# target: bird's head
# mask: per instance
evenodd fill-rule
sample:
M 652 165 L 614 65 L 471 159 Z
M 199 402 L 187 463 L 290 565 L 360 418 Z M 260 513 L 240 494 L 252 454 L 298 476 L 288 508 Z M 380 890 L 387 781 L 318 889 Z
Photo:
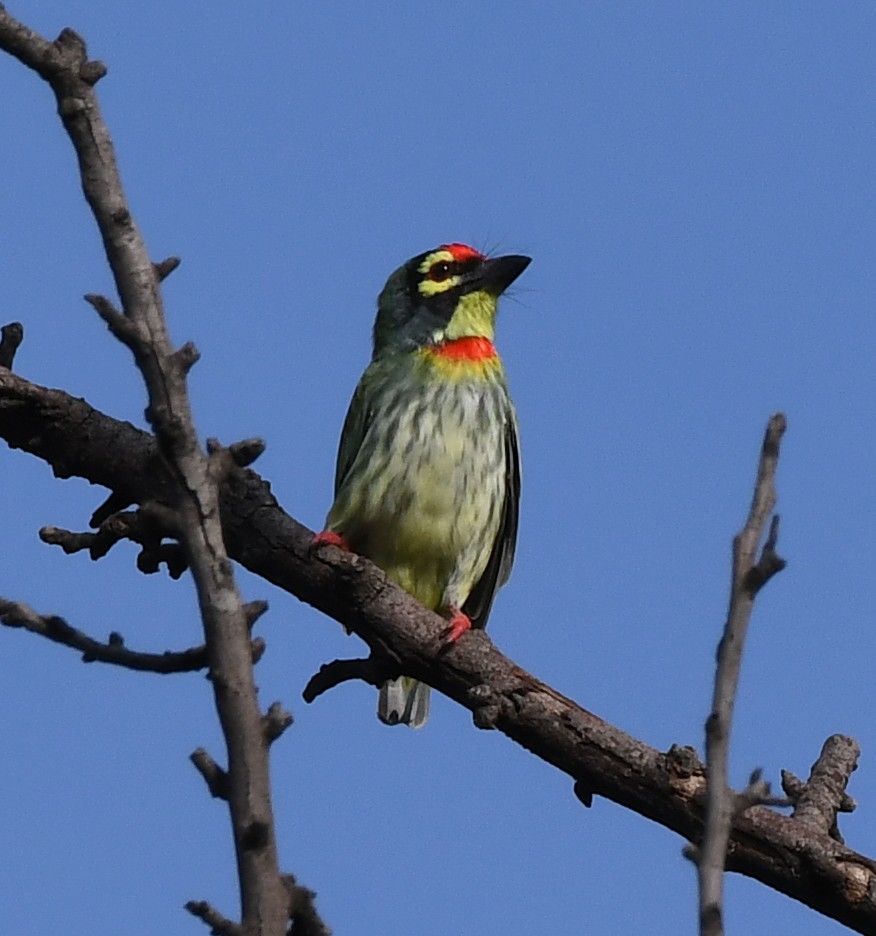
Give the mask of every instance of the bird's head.
M 453 242 L 412 258 L 390 276 L 378 300 L 378 312 L 374 327 L 374 355 L 412 350 L 468 337 L 481 337 L 492 340 L 498 298 L 531 262 L 529 257 L 517 255 L 489 258 L 468 246 Z

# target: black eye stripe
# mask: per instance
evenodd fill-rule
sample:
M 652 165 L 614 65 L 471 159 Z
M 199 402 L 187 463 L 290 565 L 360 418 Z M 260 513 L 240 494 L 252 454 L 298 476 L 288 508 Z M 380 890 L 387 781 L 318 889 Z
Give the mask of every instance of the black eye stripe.
M 450 277 L 462 275 L 479 267 L 485 259 L 478 256 L 466 257 L 460 260 L 436 260 L 424 271 L 424 262 L 437 251 L 432 251 L 412 259 L 407 265 L 407 292 L 410 297 L 417 302 L 423 302 L 432 303 L 437 301 L 439 296 L 455 295 L 458 288 L 456 285 L 441 291 L 432 296 L 423 295 L 420 287 L 425 282 L 446 282 Z

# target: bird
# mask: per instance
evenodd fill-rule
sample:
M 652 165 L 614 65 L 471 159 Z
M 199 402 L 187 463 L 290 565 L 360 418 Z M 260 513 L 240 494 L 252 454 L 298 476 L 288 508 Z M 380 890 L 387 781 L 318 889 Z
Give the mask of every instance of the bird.
M 373 327 L 373 355 L 356 388 L 343 425 L 336 464 L 334 501 L 314 545 L 331 544 L 369 558 L 393 581 L 447 620 L 446 643 L 453 643 L 471 628 L 485 628 L 497 590 L 509 579 L 516 548 L 521 474 L 517 415 L 508 390 L 505 372 L 494 343 L 498 299 L 532 261 L 522 254 L 490 257 L 463 243 L 448 243 L 413 257 L 392 273 L 380 294 Z M 430 687 L 404 675 L 380 686 L 377 717 L 386 724 L 422 728 L 429 715 Z

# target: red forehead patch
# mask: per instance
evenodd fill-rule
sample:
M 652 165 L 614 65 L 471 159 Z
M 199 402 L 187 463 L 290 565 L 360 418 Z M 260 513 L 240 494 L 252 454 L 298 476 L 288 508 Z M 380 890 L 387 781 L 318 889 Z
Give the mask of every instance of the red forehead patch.
M 463 262 L 474 259 L 486 259 L 484 255 L 470 246 L 460 243 L 444 244 L 441 249 L 449 251 L 457 262 Z

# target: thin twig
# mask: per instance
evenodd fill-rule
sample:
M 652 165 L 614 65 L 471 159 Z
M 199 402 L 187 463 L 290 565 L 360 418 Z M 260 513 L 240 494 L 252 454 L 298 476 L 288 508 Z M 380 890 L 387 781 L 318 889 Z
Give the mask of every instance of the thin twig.
M 244 610 L 248 629 L 252 630 L 255 624 L 268 609 L 268 602 L 263 600 L 256 600 L 245 603 Z
M 165 536 L 176 535 L 176 514 L 160 503 L 150 502 L 133 511 L 121 511 L 104 516 L 105 510 L 112 500 L 112 496 L 96 511 L 92 519 L 100 515 L 102 518 L 97 532 L 75 532 L 51 526 L 42 527 L 39 533 L 41 540 L 47 544 L 60 546 L 68 555 L 87 550 L 91 559 L 96 561 L 102 558 L 119 542 L 126 539 L 139 544 L 142 548 L 137 559 L 137 568 L 145 574 L 154 574 L 164 562 L 172 579 L 179 579 L 189 566 L 181 544 L 161 542 Z
M 289 936 L 332 936 L 331 931 L 321 919 L 316 909 L 315 902 L 316 895 L 313 891 L 298 884 L 293 875 L 284 875 L 283 882 L 289 896 Z
M 93 528 L 99 527 L 112 515 L 124 511 L 127 507 L 131 506 L 132 501 L 128 496 L 112 491 L 103 503 L 96 508 L 89 520 L 89 525 Z
M 190 756 L 190 760 L 205 781 L 212 797 L 228 801 L 228 773 L 221 768 L 204 748 L 198 748 Z
M 180 257 L 172 256 L 154 264 L 154 269 L 157 277 L 162 281 L 178 268 L 181 262 Z
M 241 926 L 226 918 L 208 903 L 204 901 L 190 901 L 185 904 L 186 910 L 209 926 L 212 936 L 243 936 L 244 930 Z
M 361 680 L 377 687 L 389 679 L 397 677 L 402 672 L 398 663 L 392 664 L 387 660 L 382 660 L 373 657 L 358 659 L 338 659 L 322 665 L 319 670 L 308 682 L 302 694 L 305 701 L 310 703 L 327 691 L 347 681 L 354 680 Z
M 81 652 L 83 662 L 103 662 L 134 670 L 164 674 L 192 672 L 204 669 L 207 665 L 206 647 L 202 645 L 181 651 L 167 651 L 159 654 L 132 651 L 125 647 L 122 637 L 114 631 L 106 643 L 101 642 L 72 627 L 60 617 L 40 615 L 25 604 L 0 597 L 0 623 L 11 628 L 20 628 Z
M 293 717 L 291 713 L 285 710 L 279 702 L 273 702 L 263 717 L 263 728 L 265 736 L 269 743 L 276 741 L 293 723 Z
M 786 797 L 781 797 L 772 795 L 770 783 L 762 778 L 762 770 L 759 768 L 752 772 L 748 784 L 744 790 L 732 794 L 734 798 L 732 814 L 733 819 L 742 814 L 754 806 L 770 806 L 780 808 L 789 808 L 793 803 Z
M 735 794 L 728 786 L 729 742 L 733 711 L 744 644 L 756 594 L 770 578 L 784 567 L 785 563 L 777 554 L 778 516 L 773 517 L 760 558 L 756 560 L 757 551 L 776 501 L 775 479 L 781 439 L 786 429 L 786 420 L 783 414 L 775 414 L 769 421 L 763 441 L 750 511 L 744 527 L 734 538 L 730 604 L 725 628 L 718 648 L 717 667 L 711 714 L 706 723 L 706 756 L 708 779 L 705 824 L 697 858 L 701 936 L 723 936 L 723 877 L 729 840 L 736 802 Z

